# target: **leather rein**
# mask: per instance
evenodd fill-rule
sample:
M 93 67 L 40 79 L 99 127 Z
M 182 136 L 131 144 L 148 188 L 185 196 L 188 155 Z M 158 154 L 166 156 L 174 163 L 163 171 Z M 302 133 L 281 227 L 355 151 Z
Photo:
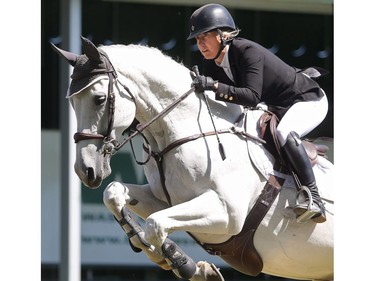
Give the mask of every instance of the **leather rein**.
M 143 131 L 159 118 L 168 113 L 178 104 L 196 90 L 193 87 L 174 101 L 153 118 L 144 124 L 137 126 L 137 130 L 130 134 L 128 138 L 124 140 L 120 143 L 115 139 L 110 136 L 113 129 L 114 116 L 115 106 L 115 95 L 113 89 L 114 81 L 118 82 L 127 92 L 135 103 L 135 96 L 131 92 L 129 88 L 118 80 L 118 76 L 111 62 L 108 57 L 105 53 L 101 52 L 101 55 L 103 55 L 106 66 L 106 69 L 102 70 L 93 71 L 89 74 L 107 74 L 109 78 L 108 93 L 108 122 L 107 131 L 105 135 L 101 134 L 93 134 L 89 133 L 77 132 L 74 135 L 74 140 L 76 144 L 80 141 L 92 139 L 103 139 L 103 148 L 102 148 L 104 156 L 109 155 L 113 155 L 122 147 Z M 145 139 L 147 144 L 148 143 L 142 133 L 143 138 Z M 149 148 L 150 154 L 152 150 Z M 108 145 L 112 143 L 112 146 Z
M 142 125 L 138 123 L 136 130 L 131 133 L 129 131 L 129 137 L 120 142 L 110 136 L 113 129 L 115 106 L 115 95 L 113 91 L 113 86 L 115 81 L 119 83 L 127 92 L 131 97 L 134 103 L 135 101 L 135 97 L 131 92 L 129 88 L 118 80 L 117 74 L 112 64 L 106 54 L 101 52 L 104 57 L 107 68 L 103 70 L 99 70 L 94 73 L 92 72 L 89 74 L 107 74 L 109 78 L 108 93 L 108 123 L 106 135 L 100 134 L 96 134 L 77 132 L 74 135 L 74 139 L 75 143 L 85 140 L 95 139 L 99 139 L 103 140 L 103 145 L 102 149 L 104 156 L 109 155 L 113 155 L 128 142 L 130 142 L 132 146 L 131 140 L 140 133 L 145 140 L 144 148 L 148 154 L 146 161 L 141 162 L 136 159 L 136 162 L 141 165 L 147 164 L 151 156 L 156 160 L 164 191 L 169 204 L 172 205 L 171 200 L 165 185 L 165 179 L 162 164 L 164 155 L 171 150 L 185 143 L 198 139 L 202 137 L 211 136 L 224 133 L 228 133 L 237 134 L 247 139 L 251 139 L 262 143 L 266 142 L 262 139 L 251 135 L 243 130 L 238 128 L 238 124 L 244 119 L 247 113 L 248 109 L 247 107 L 244 108 L 244 112 L 242 112 L 235 123 L 230 128 L 201 133 L 186 137 L 171 143 L 160 152 L 152 152 L 150 146 L 142 132 L 154 122 L 171 111 L 177 105 L 195 91 L 194 87 L 193 87 L 174 101 L 150 120 Z M 132 155 L 135 157 L 134 150 Z

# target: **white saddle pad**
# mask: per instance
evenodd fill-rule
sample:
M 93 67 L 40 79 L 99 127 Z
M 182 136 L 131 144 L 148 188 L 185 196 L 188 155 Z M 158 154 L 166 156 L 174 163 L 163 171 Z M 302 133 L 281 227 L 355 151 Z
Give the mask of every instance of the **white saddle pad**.
M 276 171 L 275 172 L 273 168 L 275 161 L 275 159 L 271 153 L 266 149 L 262 143 L 255 141 L 247 141 L 249 156 L 255 166 L 265 179 L 268 179 L 270 175 L 274 175 L 285 179 L 284 186 L 292 187 L 296 187 L 294 180 L 291 175 L 285 174 Z M 247 119 L 245 124 L 247 133 L 254 136 L 260 137 L 259 119 L 264 112 L 263 110 L 249 110 L 247 115 Z
M 264 178 L 268 180 L 270 175 L 274 175 L 285 179 L 283 187 L 293 188 L 297 189 L 297 186 L 292 175 L 281 173 L 273 169 L 275 159 L 271 153 L 265 148 L 263 144 L 254 140 L 251 140 L 247 142 L 249 156 L 254 165 L 263 176 Z M 319 187 L 319 192 L 321 197 L 328 200 L 333 200 L 332 180 L 332 176 L 328 176 L 333 172 L 333 164 L 331 163 L 323 157 L 319 156 L 318 158 L 318 162 L 313 168 L 317 183 Z M 249 110 L 246 118 L 245 127 L 247 133 L 254 136 L 260 137 L 259 119 L 264 111 L 260 110 Z

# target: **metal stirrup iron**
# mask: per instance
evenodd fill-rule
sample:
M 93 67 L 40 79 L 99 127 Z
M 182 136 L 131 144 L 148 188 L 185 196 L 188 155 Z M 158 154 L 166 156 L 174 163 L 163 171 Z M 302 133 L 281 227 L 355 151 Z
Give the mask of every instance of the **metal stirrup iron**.
M 298 219 L 296 219 L 298 223 L 303 223 L 307 222 L 320 212 L 321 214 L 321 210 L 315 206 L 312 195 L 310 189 L 305 186 L 301 186 L 301 187 L 297 194 L 297 204 L 294 208 L 298 207 L 299 204 L 301 204 L 298 199 L 300 195 L 304 197 L 305 197 L 302 193 L 305 192 L 309 196 L 307 210 L 303 213 L 296 218 Z M 301 203 L 303 203 L 307 201 L 306 197 L 305 199 L 305 201 Z

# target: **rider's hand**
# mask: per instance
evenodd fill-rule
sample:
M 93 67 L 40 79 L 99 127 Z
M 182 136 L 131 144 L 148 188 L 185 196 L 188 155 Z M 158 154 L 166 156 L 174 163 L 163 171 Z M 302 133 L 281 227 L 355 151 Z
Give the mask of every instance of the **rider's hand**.
M 201 93 L 199 92 L 203 92 L 206 90 L 216 91 L 217 89 L 215 83 L 216 85 L 217 81 L 214 81 L 211 77 L 207 76 L 199 75 L 194 78 L 192 83 L 192 87 L 194 87 L 196 92 Z

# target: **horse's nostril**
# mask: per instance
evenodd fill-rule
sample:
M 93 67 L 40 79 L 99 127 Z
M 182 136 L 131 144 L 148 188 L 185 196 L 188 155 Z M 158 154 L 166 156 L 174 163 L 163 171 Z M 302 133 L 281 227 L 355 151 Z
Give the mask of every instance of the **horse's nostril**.
M 87 177 L 89 180 L 90 181 L 96 180 L 95 179 L 94 169 L 91 167 L 87 169 Z

